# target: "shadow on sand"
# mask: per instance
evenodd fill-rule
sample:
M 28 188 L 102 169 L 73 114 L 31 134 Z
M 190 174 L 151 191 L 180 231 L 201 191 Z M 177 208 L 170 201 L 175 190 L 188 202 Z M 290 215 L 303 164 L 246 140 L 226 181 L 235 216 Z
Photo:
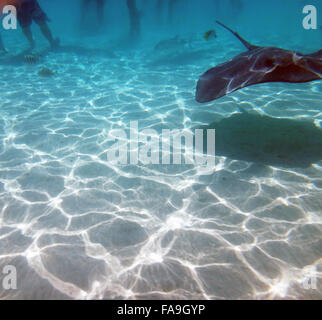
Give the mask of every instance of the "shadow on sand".
M 211 123 L 209 126 L 203 126 L 202 129 L 216 129 L 216 155 L 228 157 L 232 159 L 260 163 L 268 165 L 284 167 L 308 167 L 322 159 L 322 130 L 309 121 L 275 118 L 254 114 L 250 114 L 245 112 L 233 115 L 218 122 Z

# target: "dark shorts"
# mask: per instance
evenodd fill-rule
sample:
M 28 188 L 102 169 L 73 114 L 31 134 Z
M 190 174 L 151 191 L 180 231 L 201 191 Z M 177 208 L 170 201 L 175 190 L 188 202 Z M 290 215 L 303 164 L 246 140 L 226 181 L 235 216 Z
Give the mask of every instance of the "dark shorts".
M 24 28 L 28 27 L 32 24 L 32 20 L 38 24 L 42 24 L 49 20 L 49 19 L 45 13 L 41 8 L 37 0 L 28 0 L 24 2 L 17 9 L 17 18 L 21 27 Z

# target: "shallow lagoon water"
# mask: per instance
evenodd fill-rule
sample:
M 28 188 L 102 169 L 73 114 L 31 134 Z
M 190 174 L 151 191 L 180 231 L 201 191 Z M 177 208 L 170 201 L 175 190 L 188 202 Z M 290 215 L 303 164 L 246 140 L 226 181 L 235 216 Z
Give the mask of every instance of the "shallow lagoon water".
M 208 43 L 195 36 L 186 37 L 188 45 L 176 43 L 156 52 L 153 45 L 133 48 L 112 45 L 98 49 L 69 40 L 58 51 L 45 53 L 35 65 L 18 60 L 14 54 L 1 58 L 0 117 L 0 268 L 8 264 L 16 266 L 18 277 L 17 290 L 0 290 L 1 299 L 300 299 L 322 299 L 322 259 L 321 199 L 322 175 L 321 139 L 322 81 L 300 84 L 273 83 L 249 87 L 207 104 L 198 104 L 194 98 L 196 80 L 206 69 L 243 51 L 240 44 L 228 34 L 220 32 L 220 41 Z M 111 144 L 109 131 L 120 128 L 128 130 L 130 121 L 137 121 L 141 129 L 182 129 L 205 128 L 217 123 L 222 130 L 222 138 L 233 142 L 236 123 L 250 123 L 254 116 L 255 122 L 275 119 L 274 125 L 266 122 L 266 147 L 254 138 L 254 131 L 247 127 L 229 149 L 223 143 L 217 153 L 215 167 L 205 169 L 190 165 L 116 165 L 107 161 L 107 151 Z M 276 131 L 285 136 L 286 119 L 297 121 L 285 143 L 294 140 L 294 145 L 283 154 L 284 145 L 273 148 L 274 141 L 279 140 Z M 40 77 L 37 72 L 43 65 L 56 73 L 49 77 Z M 252 150 L 254 146 L 260 149 L 261 155 L 249 153 L 239 157 L 245 149 Z M 311 145 L 299 137 L 313 138 L 316 143 Z M 311 283 L 316 280 L 316 288 L 305 288 L 305 283 Z M 308 161 L 290 161 L 295 157 L 304 156 Z M 251 142 L 248 146 L 241 145 L 247 140 Z

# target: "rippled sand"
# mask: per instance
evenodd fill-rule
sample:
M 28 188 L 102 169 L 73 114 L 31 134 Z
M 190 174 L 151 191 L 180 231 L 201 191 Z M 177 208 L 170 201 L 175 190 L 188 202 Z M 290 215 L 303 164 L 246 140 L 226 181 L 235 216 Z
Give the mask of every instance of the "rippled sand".
M 72 48 L 45 55 L 38 64 L 30 65 L 8 57 L 1 60 L 0 101 L 0 269 L 9 264 L 17 268 L 17 290 L 5 290 L 0 287 L 0 297 L 4 299 L 95 299 L 99 298 L 172 299 L 322 299 L 322 293 L 322 209 L 322 159 L 301 168 L 248 161 L 217 155 L 215 168 L 206 170 L 190 165 L 113 165 L 107 161 L 107 149 L 111 146 L 110 129 L 128 129 L 130 121 L 137 120 L 141 129 L 190 129 L 207 125 L 241 112 L 239 107 L 251 114 L 314 121 L 319 127 L 322 117 L 322 81 L 303 84 L 267 84 L 246 88 L 209 104 L 201 105 L 194 101 L 194 92 L 197 79 L 206 69 L 239 53 L 242 48 L 234 40 L 224 43 L 202 44 L 196 40 L 188 46 L 155 52 L 152 47 L 148 51 L 115 49 L 100 51 Z M 45 78 L 36 74 L 42 65 L 56 72 L 54 76 Z M 306 289 L 304 284 L 315 278 L 316 288 Z

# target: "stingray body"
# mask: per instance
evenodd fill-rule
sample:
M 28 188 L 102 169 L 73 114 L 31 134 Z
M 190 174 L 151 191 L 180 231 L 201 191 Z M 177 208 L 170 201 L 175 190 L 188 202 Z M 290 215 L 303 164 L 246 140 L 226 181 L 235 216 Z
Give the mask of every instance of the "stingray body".
M 196 99 L 200 103 L 212 101 L 237 90 L 251 85 L 268 82 L 278 82 L 301 83 L 322 79 L 322 50 L 311 54 L 304 55 L 300 53 L 275 47 L 263 47 L 255 46 L 249 43 L 228 27 L 217 21 L 217 23 L 233 33 L 246 47 L 248 50 L 229 61 L 206 71 L 200 78 L 197 84 Z

